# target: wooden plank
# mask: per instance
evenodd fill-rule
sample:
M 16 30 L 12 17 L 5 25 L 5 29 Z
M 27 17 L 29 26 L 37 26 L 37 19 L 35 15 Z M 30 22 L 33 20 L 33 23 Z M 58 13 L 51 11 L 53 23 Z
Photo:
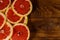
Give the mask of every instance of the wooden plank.
M 60 10 L 59 9 L 60 8 L 58 4 L 55 5 L 54 3 L 57 3 L 58 1 L 56 0 L 57 2 L 54 2 L 54 0 L 53 1 L 52 0 L 51 1 L 47 1 L 47 0 L 40 0 L 41 2 L 38 2 L 39 0 L 35 0 L 36 1 L 32 0 L 32 3 L 33 3 L 33 10 L 32 13 L 29 15 L 29 23 L 28 26 L 29 26 L 31 33 L 30 40 L 60 40 Z M 60 2 L 60 1 L 59 2 Z

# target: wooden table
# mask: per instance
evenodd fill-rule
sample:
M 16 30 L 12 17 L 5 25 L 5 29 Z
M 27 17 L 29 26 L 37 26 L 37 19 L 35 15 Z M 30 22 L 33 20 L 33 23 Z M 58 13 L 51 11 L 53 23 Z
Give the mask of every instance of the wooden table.
M 60 5 L 53 5 L 52 3 L 48 3 L 47 0 L 45 5 L 43 1 L 42 1 L 40 5 L 40 7 L 38 4 L 36 0 L 34 1 L 32 0 L 33 6 L 33 10 L 31 14 L 29 16 L 29 20 L 28 25 L 31 33 L 30 40 L 60 40 L 60 8 L 59 10 L 60 6 L 59 8 Z

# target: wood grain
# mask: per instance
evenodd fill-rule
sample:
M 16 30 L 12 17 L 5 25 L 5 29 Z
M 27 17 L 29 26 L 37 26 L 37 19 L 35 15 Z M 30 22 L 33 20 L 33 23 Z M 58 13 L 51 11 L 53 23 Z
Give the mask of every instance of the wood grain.
M 60 1 L 58 0 L 31 0 L 33 5 L 33 10 L 29 16 L 29 24 L 28 25 L 30 29 L 31 33 L 30 40 L 60 40 Z

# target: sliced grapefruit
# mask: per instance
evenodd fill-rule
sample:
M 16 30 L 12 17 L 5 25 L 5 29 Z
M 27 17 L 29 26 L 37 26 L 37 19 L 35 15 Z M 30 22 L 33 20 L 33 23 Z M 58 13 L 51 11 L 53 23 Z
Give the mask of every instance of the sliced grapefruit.
M 11 37 L 13 33 L 13 29 L 11 25 L 10 25 L 7 21 L 2 29 L 0 29 L 0 40 L 9 40 Z
M 28 40 L 30 35 L 30 32 L 28 28 L 25 24 L 19 23 L 17 24 L 15 24 L 13 30 L 13 34 L 11 40 Z
M 6 17 L 9 22 L 13 24 L 17 23 L 22 20 L 22 16 L 19 16 L 15 14 L 15 12 L 11 9 L 13 8 L 8 8 L 6 12 Z
M 6 21 L 6 18 L 4 14 L 0 12 L 0 29 L 2 29 Z
M 15 11 L 17 15 L 20 15 L 25 16 L 30 14 L 32 10 L 32 4 L 30 0 L 15 0 L 12 5 L 13 10 Z
M 28 22 L 28 17 L 26 16 L 24 17 L 23 18 L 19 23 L 22 23 L 27 24 Z
M 11 0 L 0 0 L 0 11 L 4 11 L 10 6 L 11 2 Z

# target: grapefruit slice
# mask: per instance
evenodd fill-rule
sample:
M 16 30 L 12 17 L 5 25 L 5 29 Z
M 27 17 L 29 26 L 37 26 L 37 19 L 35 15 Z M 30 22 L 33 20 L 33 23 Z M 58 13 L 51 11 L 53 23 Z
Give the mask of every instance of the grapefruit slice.
M 11 2 L 11 0 L 0 0 L 0 11 L 4 11 L 10 6 Z
M 8 8 L 6 12 L 6 17 L 9 22 L 13 24 L 20 22 L 22 20 L 22 16 L 20 16 L 16 15 L 14 11 L 13 12 L 12 8 Z
M 13 33 L 13 29 L 11 25 L 7 22 L 6 22 L 4 26 L 0 31 L 0 40 L 9 40 L 11 37 Z
M 25 24 L 19 23 L 17 25 L 16 23 L 13 27 L 13 34 L 11 40 L 28 40 L 30 36 L 30 32 L 28 28 Z
M 26 16 L 24 17 L 23 18 L 19 23 L 22 23 L 27 24 L 28 22 L 28 17 Z
M 6 18 L 4 14 L 0 12 L 0 29 L 2 29 L 6 21 Z
M 12 7 L 16 14 L 19 15 L 26 16 L 30 14 L 32 10 L 32 4 L 30 0 L 15 0 L 12 5 Z

